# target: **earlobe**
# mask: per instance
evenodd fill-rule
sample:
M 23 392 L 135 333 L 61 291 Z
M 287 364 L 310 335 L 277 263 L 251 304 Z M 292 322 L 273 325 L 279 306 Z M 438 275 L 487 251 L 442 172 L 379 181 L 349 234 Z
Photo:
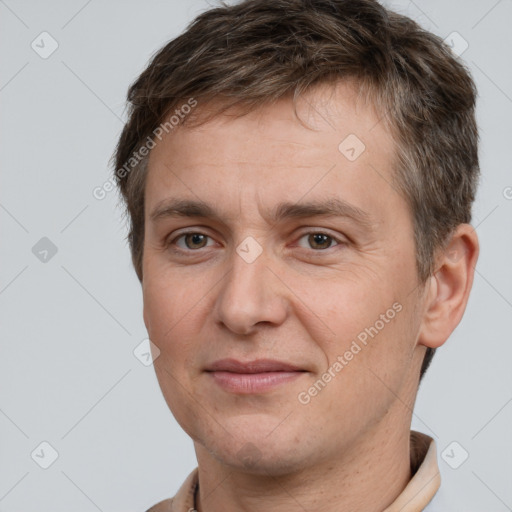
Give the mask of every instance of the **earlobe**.
M 448 244 L 438 255 L 436 262 L 436 270 L 429 279 L 425 300 L 422 322 L 417 343 L 432 348 L 437 348 L 445 342 L 461 320 L 467 304 L 473 281 L 475 267 L 478 257 L 479 250 L 478 237 L 473 227 L 468 224 L 460 224 L 454 232 Z

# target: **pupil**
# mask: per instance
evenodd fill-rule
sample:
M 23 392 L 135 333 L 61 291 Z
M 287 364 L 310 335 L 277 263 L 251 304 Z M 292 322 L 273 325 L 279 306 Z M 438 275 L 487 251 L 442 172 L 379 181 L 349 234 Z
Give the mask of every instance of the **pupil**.
M 194 245 L 201 245 L 201 244 L 203 241 L 204 235 L 200 234 L 191 234 L 193 235 L 189 235 L 189 240 L 191 240 L 191 244 Z
M 312 235 L 314 243 L 314 245 L 324 245 L 325 247 L 326 243 L 328 248 L 329 244 L 329 239 L 330 237 L 324 234 L 316 234 Z

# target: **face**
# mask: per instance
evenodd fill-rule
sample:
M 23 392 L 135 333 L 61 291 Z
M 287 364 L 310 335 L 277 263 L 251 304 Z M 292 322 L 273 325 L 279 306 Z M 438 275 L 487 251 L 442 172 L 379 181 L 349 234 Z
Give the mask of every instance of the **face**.
M 396 406 L 417 390 L 418 354 L 423 347 L 416 346 L 421 323 L 412 218 L 406 202 L 392 186 L 394 149 L 391 137 L 372 109 L 358 101 L 351 84 L 341 84 L 334 90 L 320 87 L 299 101 L 297 110 L 304 124 L 295 117 L 291 100 L 282 100 L 241 117 L 222 115 L 198 127 L 181 127 L 164 138 L 151 152 L 145 194 L 146 211 L 143 268 L 144 319 L 151 341 L 161 350 L 154 366 L 162 392 L 173 415 L 199 448 L 227 466 L 277 474 L 334 457 L 356 445 L 358 438 L 388 421 L 392 410 L 397 424 L 408 422 L 408 408 Z

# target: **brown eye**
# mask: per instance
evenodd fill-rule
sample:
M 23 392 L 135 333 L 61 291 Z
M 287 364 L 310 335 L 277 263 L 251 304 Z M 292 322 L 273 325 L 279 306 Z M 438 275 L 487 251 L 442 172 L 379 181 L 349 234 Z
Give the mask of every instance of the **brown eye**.
M 193 249 L 201 248 L 205 246 L 206 244 L 207 236 L 199 233 L 192 233 L 185 235 L 185 243 L 188 248 Z
M 335 241 L 333 237 L 323 233 L 311 233 L 304 236 L 307 236 L 308 245 L 313 249 L 322 250 L 330 248 L 333 241 Z
M 184 251 L 189 250 L 195 250 L 203 248 L 207 246 L 210 236 L 197 232 L 189 232 L 181 235 L 177 237 L 171 244 L 172 246 L 173 242 L 178 248 Z

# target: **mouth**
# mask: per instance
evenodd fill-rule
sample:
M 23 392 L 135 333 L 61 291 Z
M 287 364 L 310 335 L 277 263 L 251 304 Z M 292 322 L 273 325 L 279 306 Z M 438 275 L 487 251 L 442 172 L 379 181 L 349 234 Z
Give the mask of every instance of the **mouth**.
M 239 394 L 251 394 L 260 393 L 274 389 L 279 386 L 292 381 L 307 373 L 307 371 L 295 365 L 279 361 L 262 359 L 246 362 L 242 362 L 232 359 L 225 359 L 217 361 L 211 365 L 205 370 L 217 385 L 226 391 Z

